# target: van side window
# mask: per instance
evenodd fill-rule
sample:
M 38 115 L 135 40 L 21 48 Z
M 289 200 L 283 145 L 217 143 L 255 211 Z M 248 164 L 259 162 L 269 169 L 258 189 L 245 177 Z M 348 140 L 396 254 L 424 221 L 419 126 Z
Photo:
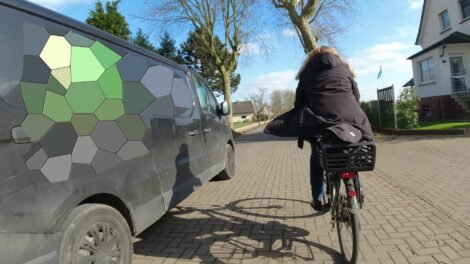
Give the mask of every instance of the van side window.
M 199 78 L 194 78 L 194 84 L 196 88 L 197 94 L 202 108 L 207 112 L 217 115 L 217 102 L 212 93 L 202 80 L 198 79 Z

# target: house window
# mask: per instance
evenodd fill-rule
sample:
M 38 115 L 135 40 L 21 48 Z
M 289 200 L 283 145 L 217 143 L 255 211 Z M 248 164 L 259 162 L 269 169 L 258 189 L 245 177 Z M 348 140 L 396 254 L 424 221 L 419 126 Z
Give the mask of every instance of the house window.
M 242 119 L 246 119 L 246 115 L 242 115 L 241 117 Z
M 422 108 L 422 112 L 424 116 L 428 117 L 432 116 L 431 107 L 428 105 L 423 105 Z
M 423 83 L 431 81 L 435 79 L 435 75 L 434 64 L 432 58 L 430 58 L 419 62 L 420 68 L 421 82 Z
M 464 19 L 470 17 L 470 0 L 460 0 L 461 10 L 462 8 L 462 14 Z
M 449 15 L 447 10 L 446 10 L 441 13 L 440 14 L 442 30 L 445 30 L 451 27 L 451 25 Z

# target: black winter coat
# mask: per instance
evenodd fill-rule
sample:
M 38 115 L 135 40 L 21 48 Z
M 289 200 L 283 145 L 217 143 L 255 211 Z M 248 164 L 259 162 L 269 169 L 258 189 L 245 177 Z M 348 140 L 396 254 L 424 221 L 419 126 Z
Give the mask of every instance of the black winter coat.
M 281 136 L 295 136 L 305 138 L 315 135 L 319 135 L 323 133 L 327 127 L 338 124 L 345 123 L 350 124 L 360 129 L 362 133 L 373 138 L 373 133 L 367 117 L 361 108 L 359 102 L 360 97 L 356 82 L 349 69 L 349 66 L 341 61 L 337 56 L 327 53 L 323 53 L 316 56 L 313 60 L 309 62 L 304 70 L 301 74 L 296 92 L 295 109 L 277 118 L 267 126 L 265 132 L 271 134 Z

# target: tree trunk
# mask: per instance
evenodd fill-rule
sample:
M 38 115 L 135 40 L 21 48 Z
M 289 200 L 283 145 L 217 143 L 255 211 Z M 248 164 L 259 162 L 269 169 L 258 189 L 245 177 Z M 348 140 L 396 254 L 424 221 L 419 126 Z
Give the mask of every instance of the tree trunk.
M 316 47 L 316 39 L 311 30 L 308 18 L 305 18 L 301 17 L 297 20 L 293 20 L 295 25 L 299 31 L 300 33 L 301 40 L 303 44 L 305 53 L 309 53 L 315 49 Z
M 222 75 L 224 90 L 224 100 L 228 102 L 231 110 L 229 115 L 227 115 L 227 117 L 230 127 L 233 128 L 232 111 L 231 89 L 231 78 L 230 80 L 231 73 L 230 73 L 226 70 L 223 67 L 220 71 Z

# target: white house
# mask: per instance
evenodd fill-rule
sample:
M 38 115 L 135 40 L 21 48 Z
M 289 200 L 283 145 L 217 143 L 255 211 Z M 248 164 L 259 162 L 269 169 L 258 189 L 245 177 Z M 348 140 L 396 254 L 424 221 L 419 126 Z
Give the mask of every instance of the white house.
M 237 101 L 232 103 L 232 120 L 234 123 L 241 122 L 249 121 L 253 121 L 254 117 L 254 109 L 253 105 L 251 101 Z
M 470 91 L 469 87 L 470 81 L 470 0 L 424 0 L 424 4 L 416 44 L 421 46 L 422 50 L 408 58 L 412 60 L 414 81 L 417 94 L 421 99 L 420 105 L 421 109 L 420 117 L 425 120 L 456 119 L 462 119 L 470 117 Z

